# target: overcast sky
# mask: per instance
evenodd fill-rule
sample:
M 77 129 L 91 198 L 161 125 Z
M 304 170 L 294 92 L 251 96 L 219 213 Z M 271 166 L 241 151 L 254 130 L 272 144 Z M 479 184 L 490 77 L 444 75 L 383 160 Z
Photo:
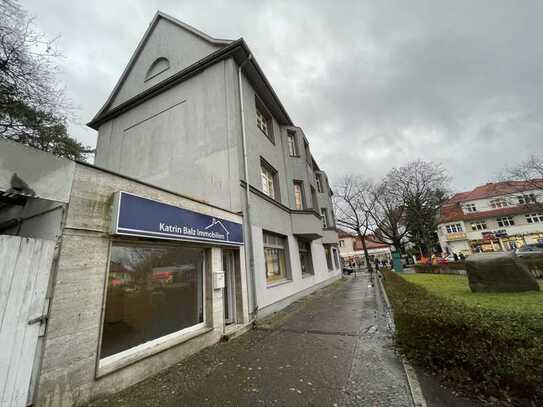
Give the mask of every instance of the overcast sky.
M 295 123 L 305 129 L 318 163 L 334 180 L 348 172 L 362 172 L 374 178 L 380 177 L 391 168 L 418 158 L 441 162 L 452 177 L 454 191 L 464 190 L 492 180 L 502 169 L 534 153 L 543 154 L 543 1 L 383 1 L 278 1 L 92 0 L 26 0 L 21 3 L 35 17 L 38 28 L 51 37 L 60 36 L 57 44 L 64 54 L 61 78 L 73 103 L 79 107 L 77 113 L 80 123 L 71 125 L 71 135 L 94 147 L 97 133 L 84 126 L 104 103 L 157 9 L 161 10 L 217 38 L 245 39 Z

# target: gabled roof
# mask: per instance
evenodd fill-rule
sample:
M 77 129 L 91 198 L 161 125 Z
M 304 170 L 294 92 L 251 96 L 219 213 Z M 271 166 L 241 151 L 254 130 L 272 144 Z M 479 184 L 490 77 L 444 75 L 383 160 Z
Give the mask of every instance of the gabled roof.
M 91 121 L 87 125 L 97 131 L 101 124 L 119 115 L 154 96 L 187 79 L 216 63 L 232 56 L 239 65 L 248 61 L 244 66 L 244 74 L 253 85 L 255 89 L 264 100 L 280 124 L 293 126 L 293 122 L 278 97 L 243 38 L 236 40 L 229 40 L 215 39 L 180 21 L 159 11 L 154 17 L 114 89 L 104 105 Z M 110 109 L 109 108 L 136 59 L 143 48 L 153 29 L 161 18 L 165 19 L 190 31 L 196 35 L 206 40 L 222 47 L 182 70 L 166 78 L 160 82 L 135 96 Z
M 167 14 L 160 11 L 157 11 L 150 23 L 142 38 L 138 44 L 128 63 L 108 98 L 103 106 L 94 117 L 89 124 L 90 125 L 98 120 L 108 109 L 118 93 L 122 85 L 136 61 L 139 55 L 150 37 L 153 30 L 161 19 L 163 19 L 190 32 L 200 38 L 214 45 L 223 46 L 229 45 L 235 41 L 226 39 L 216 39 L 201 31 Z

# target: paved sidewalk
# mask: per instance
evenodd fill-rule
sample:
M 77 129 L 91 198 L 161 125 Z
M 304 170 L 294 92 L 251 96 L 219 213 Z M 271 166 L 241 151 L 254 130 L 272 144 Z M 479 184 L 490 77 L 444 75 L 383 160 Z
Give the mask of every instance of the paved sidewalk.
M 91 407 L 120 406 L 302 406 L 346 406 L 395 407 L 412 406 L 403 367 L 394 352 L 383 314 L 382 305 L 377 287 L 370 287 L 367 274 L 359 274 L 324 289 L 293 305 L 237 339 L 211 347 L 151 378 L 117 395 L 92 403 Z

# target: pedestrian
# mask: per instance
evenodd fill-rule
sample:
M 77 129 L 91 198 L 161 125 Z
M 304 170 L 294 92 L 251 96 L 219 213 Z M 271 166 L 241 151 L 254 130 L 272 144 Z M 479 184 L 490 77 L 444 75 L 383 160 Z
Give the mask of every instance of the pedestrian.
M 462 251 L 461 253 L 460 251 L 460 256 L 459 256 L 461 261 L 463 262 L 465 260 L 465 256 Z
M 379 260 L 376 258 L 374 262 L 375 266 L 375 268 L 378 272 L 379 270 Z
M 458 255 L 454 252 L 453 253 L 453 257 L 455 262 L 458 262 L 459 260 L 459 259 Z

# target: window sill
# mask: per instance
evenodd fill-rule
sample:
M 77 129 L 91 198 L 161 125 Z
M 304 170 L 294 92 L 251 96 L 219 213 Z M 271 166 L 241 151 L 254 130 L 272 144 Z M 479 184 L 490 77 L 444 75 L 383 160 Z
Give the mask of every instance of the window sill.
M 310 273 L 303 273 L 302 275 L 302 279 L 311 278 L 309 277 L 314 277 L 314 274 Z
M 193 327 L 167 335 L 107 357 L 100 360 L 97 367 L 95 378 L 100 378 L 137 362 L 151 356 L 200 336 L 213 330 L 213 328 L 204 325 L 204 322 Z
M 292 281 L 291 279 L 286 279 L 271 283 L 267 283 L 266 289 L 267 288 L 272 288 L 289 283 L 293 282 Z

